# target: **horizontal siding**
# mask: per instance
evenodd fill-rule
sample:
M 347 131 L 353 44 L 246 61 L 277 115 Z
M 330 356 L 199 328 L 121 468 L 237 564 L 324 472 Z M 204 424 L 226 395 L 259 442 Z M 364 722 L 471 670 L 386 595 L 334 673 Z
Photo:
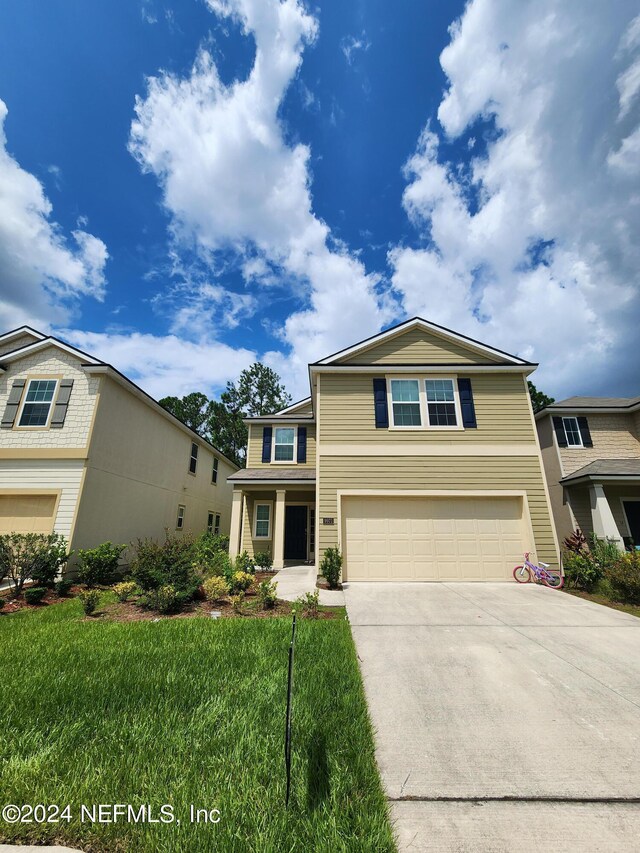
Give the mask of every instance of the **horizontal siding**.
M 450 443 L 454 445 L 461 442 L 496 444 L 533 443 L 536 439 L 523 378 L 520 374 L 478 374 L 471 377 L 478 429 L 456 430 L 405 430 L 375 429 L 372 374 L 323 374 L 321 378 L 320 415 L 321 444 L 365 443 Z
M 435 334 L 418 329 L 412 329 L 404 333 L 384 341 L 358 354 L 339 360 L 342 364 L 440 363 L 459 362 L 473 364 L 499 361 L 494 357 L 476 352 L 456 342 L 447 340 Z
M 557 556 L 546 495 L 538 457 L 435 457 L 414 459 L 410 457 L 340 457 L 322 456 L 320 460 L 318 527 L 320 554 L 326 548 L 338 543 L 337 505 L 337 492 L 355 489 L 406 490 L 526 490 L 535 542 L 530 545 L 539 559 L 557 564 Z M 321 524 L 322 517 L 334 517 L 335 525 Z
M 264 425 L 260 424 L 250 424 L 249 429 L 249 436 L 247 458 L 247 468 L 269 468 L 276 470 L 286 467 L 291 467 L 298 466 L 297 462 L 287 464 L 278 464 L 262 463 L 262 449 L 263 431 Z M 299 467 L 311 468 L 315 468 L 316 456 L 316 424 L 301 424 L 307 428 L 307 450 L 305 463 L 300 463 Z M 286 426 L 296 426 L 296 423 L 283 425 Z
M 0 460 L 0 489 L 5 490 L 13 489 L 20 490 L 62 490 L 54 526 L 54 530 L 69 539 L 79 495 L 84 465 L 83 460 Z
M 568 475 L 598 459 L 608 459 L 640 458 L 640 443 L 636 437 L 634 421 L 632 415 L 622 414 L 588 414 L 587 419 L 593 447 L 569 448 L 560 448 L 565 475 Z

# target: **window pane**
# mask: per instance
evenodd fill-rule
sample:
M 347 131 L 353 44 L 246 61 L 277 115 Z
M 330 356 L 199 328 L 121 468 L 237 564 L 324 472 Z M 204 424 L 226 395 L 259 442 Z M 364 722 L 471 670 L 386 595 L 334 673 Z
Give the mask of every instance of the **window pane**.
M 419 385 L 417 380 L 391 380 L 391 384 L 392 402 L 419 403 Z
M 256 509 L 256 518 L 259 520 L 264 520 L 268 521 L 270 516 L 270 506 L 265 504 L 261 505 L 258 505 Z
M 47 423 L 51 403 L 26 403 L 22 412 L 19 424 L 21 426 L 45 426 Z
M 267 521 L 256 521 L 256 537 L 267 537 L 269 533 L 269 526 Z
M 455 407 L 454 403 L 428 403 L 429 421 L 431 426 L 457 426 Z
M 426 383 L 427 400 L 430 402 L 454 402 L 454 396 L 453 381 L 449 379 L 436 379 L 432 380 L 428 379 Z
M 276 445 L 274 451 L 274 459 L 277 461 L 293 461 L 293 445 Z
M 56 385 L 56 380 L 31 380 L 29 386 L 26 397 L 26 402 L 51 402 L 52 400 Z
M 573 418 L 564 418 L 563 420 L 567 442 L 568 446 L 581 446 L 582 444 L 581 435 L 578 426 L 577 419 L 572 417 Z
M 421 426 L 420 407 L 418 403 L 393 403 L 393 413 L 394 425 L 399 426 Z
M 275 435 L 275 439 L 276 443 L 281 444 L 293 444 L 294 440 L 295 430 L 292 428 L 276 428 Z

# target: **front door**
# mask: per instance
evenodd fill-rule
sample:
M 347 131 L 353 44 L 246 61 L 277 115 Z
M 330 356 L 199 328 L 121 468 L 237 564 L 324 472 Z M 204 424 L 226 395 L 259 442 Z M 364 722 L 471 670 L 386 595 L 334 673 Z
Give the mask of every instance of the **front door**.
M 640 545 L 640 501 L 635 500 L 629 501 L 624 500 L 623 503 L 626 516 L 629 528 L 630 535 L 634 545 L 636 546 Z
M 285 525 L 284 548 L 284 558 L 287 560 L 307 560 L 307 506 L 290 505 L 285 507 Z

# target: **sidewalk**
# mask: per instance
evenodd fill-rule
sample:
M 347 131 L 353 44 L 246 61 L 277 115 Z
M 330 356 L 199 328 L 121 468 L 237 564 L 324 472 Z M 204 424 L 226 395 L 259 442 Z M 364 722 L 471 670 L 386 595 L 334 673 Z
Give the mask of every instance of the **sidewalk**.
M 275 575 L 274 580 L 278 585 L 277 592 L 278 598 L 289 601 L 293 601 L 308 592 L 313 593 L 316 588 L 317 571 L 315 566 L 303 565 L 285 567 Z M 346 606 L 343 590 L 329 590 L 319 589 L 319 601 L 322 606 Z

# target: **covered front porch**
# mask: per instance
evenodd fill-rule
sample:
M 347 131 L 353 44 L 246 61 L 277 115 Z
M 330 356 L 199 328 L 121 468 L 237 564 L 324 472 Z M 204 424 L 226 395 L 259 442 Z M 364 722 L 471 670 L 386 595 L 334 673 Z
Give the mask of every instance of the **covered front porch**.
M 640 459 L 606 459 L 593 462 L 561 480 L 564 489 L 565 501 L 569 504 L 578 526 L 587 536 L 593 533 L 599 537 L 616 541 L 620 550 L 640 547 Z
M 233 489 L 229 553 L 232 558 L 245 550 L 252 556 L 267 551 L 272 555 L 274 569 L 279 570 L 288 565 L 315 564 L 316 555 L 315 471 L 311 469 L 276 472 L 262 469 L 243 469 L 228 479 L 233 485 Z

